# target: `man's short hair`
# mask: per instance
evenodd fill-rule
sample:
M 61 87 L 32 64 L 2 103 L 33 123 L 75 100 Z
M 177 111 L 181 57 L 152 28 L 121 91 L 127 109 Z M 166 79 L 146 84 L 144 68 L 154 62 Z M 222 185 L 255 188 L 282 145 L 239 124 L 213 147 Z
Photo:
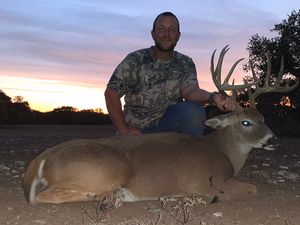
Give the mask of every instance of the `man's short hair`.
M 154 32 L 156 24 L 156 23 L 159 17 L 162 16 L 168 16 L 172 17 L 177 21 L 178 27 L 178 33 L 180 30 L 180 26 L 178 18 L 175 16 L 176 15 L 171 12 L 167 11 L 166 12 L 160 13 L 155 19 L 153 23 L 153 27 L 152 29 Z

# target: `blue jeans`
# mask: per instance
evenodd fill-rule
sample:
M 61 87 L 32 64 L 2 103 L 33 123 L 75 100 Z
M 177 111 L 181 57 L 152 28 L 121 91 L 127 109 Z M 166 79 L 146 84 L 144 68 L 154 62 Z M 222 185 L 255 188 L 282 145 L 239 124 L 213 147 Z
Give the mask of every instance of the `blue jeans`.
M 186 102 L 179 102 L 174 105 L 168 107 L 166 112 L 161 119 L 158 125 L 153 127 L 145 128 L 140 131 L 143 133 L 166 132 L 173 132 L 189 134 L 197 137 L 201 137 L 203 133 L 204 127 L 204 123 L 206 119 L 206 115 L 204 107 L 202 105 L 192 102 L 184 101 Z

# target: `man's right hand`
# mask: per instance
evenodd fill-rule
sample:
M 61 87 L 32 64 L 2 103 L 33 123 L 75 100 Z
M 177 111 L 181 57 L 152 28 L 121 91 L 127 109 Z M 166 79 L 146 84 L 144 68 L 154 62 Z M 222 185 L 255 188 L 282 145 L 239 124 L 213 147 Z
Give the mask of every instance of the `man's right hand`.
M 121 103 L 120 98 L 117 91 L 113 89 L 107 88 L 105 92 L 105 96 L 107 109 L 110 117 L 114 126 L 117 131 L 117 135 L 140 135 L 141 131 L 135 128 L 129 127 L 125 120 L 122 110 L 122 106 Z
M 135 128 L 129 127 L 126 128 L 121 130 L 120 129 L 117 133 L 117 135 L 140 135 L 142 134 L 141 131 Z

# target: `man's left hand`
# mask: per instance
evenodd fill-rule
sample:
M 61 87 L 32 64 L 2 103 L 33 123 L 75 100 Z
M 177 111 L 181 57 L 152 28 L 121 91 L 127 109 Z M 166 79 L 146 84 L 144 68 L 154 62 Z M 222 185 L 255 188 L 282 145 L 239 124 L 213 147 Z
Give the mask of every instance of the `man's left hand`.
M 216 94 L 214 97 L 214 101 L 218 109 L 222 111 L 227 112 L 234 111 L 236 108 L 236 101 L 235 96 L 231 96 L 220 94 Z

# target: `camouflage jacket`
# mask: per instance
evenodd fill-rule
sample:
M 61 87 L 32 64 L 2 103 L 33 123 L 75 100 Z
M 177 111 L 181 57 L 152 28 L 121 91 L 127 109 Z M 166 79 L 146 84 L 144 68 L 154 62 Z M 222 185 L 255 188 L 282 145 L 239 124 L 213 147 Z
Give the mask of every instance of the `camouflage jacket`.
M 174 104 L 179 101 L 183 101 L 180 95 L 180 87 L 188 85 L 198 85 L 196 70 L 195 66 L 191 58 L 175 51 L 173 57 L 170 61 L 166 62 L 153 59 L 151 52 L 151 48 L 146 48 L 134 52 L 127 55 L 125 59 L 119 64 L 113 73 L 106 87 L 108 87 L 117 91 L 120 97 L 124 96 L 125 103 L 124 108 L 125 119 L 129 125 L 140 129 L 155 126 L 158 124 L 160 119 L 166 111 L 167 107 Z

